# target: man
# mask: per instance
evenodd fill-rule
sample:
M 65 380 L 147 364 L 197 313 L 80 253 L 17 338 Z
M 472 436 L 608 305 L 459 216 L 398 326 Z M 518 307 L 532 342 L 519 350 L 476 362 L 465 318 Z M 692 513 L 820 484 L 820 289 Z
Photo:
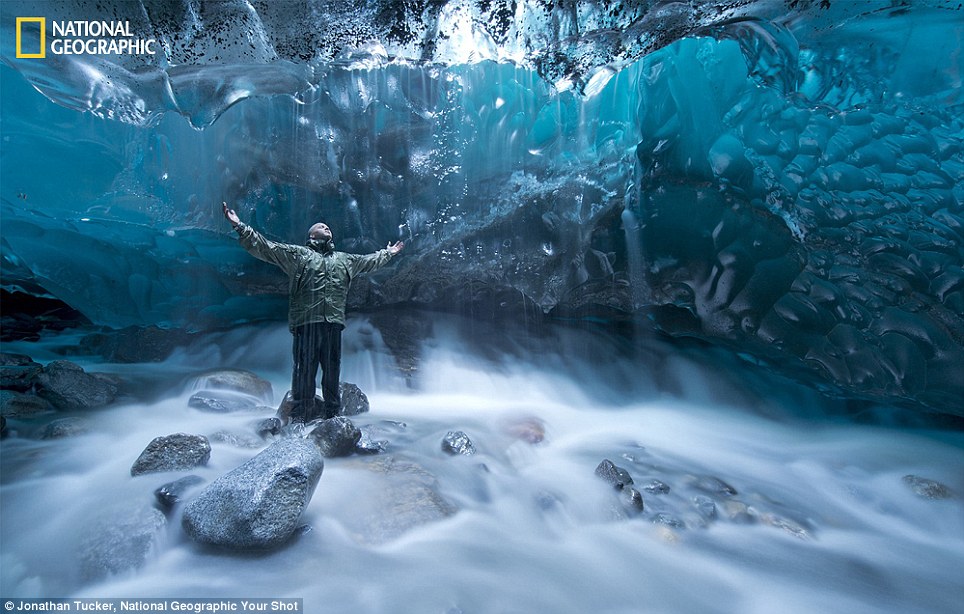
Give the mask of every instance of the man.
M 358 274 L 374 271 L 384 265 L 405 246 L 402 242 L 389 243 L 386 248 L 368 255 L 358 255 L 335 251 L 331 230 L 325 223 L 317 223 L 309 228 L 307 246 L 284 244 L 271 241 L 241 221 L 233 209 L 222 203 L 224 215 L 238 233 L 241 245 L 256 258 L 280 267 L 289 276 L 289 326 L 293 336 L 293 352 L 292 399 L 291 420 L 307 422 L 315 417 L 315 379 L 320 364 L 322 371 L 322 391 L 325 418 L 336 416 L 341 408 L 339 385 L 341 353 L 341 334 L 344 327 L 346 301 L 351 280 Z

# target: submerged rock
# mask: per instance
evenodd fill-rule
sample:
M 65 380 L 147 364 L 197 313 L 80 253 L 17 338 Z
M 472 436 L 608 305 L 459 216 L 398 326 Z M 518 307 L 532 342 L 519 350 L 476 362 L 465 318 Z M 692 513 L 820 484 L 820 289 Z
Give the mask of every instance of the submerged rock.
M 643 487 L 646 492 L 653 494 L 668 494 L 671 490 L 669 486 L 660 480 L 654 479 L 650 483 Z
M 940 482 L 910 474 L 912 475 L 905 475 L 902 479 L 903 483 L 911 489 L 914 493 L 920 497 L 933 500 L 942 499 L 947 499 L 952 497 L 952 492 L 947 486 Z
M 218 390 L 203 390 L 192 395 L 187 403 L 192 408 L 215 413 L 229 413 L 255 410 L 261 406 L 257 398 L 248 394 L 230 391 Z
M 158 437 L 151 441 L 132 466 L 131 471 L 132 476 L 155 472 L 174 471 L 192 469 L 202 465 L 206 465 L 210 457 L 211 449 L 208 439 L 204 436 L 179 433 L 163 437 Z
M 254 397 L 264 403 L 273 403 L 273 389 L 271 383 L 250 371 L 238 369 L 217 369 L 200 374 L 194 378 L 194 386 L 195 390 L 214 391 L 231 391 Z
M 210 435 L 209 441 L 223 443 L 240 448 L 261 448 L 264 444 L 263 439 L 244 433 L 236 433 L 225 431 L 219 431 Z
M 15 417 L 22 417 L 44 412 L 50 410 L 51 408 L 47 401 L 38 396 L 31 394 L 26 394 L 9 390 L 0 390 L 0 415 Z
M 96 580 L 141 567 L 150 553 L 160 529 L 166 525 L 166 516 L 159 510 L 152 507 L 140 507 L 132 509 L 116 509 L 106 513 L 95 520 L 80 545 L 81 576 L 87 580 Z
M 36 377 L 36 387 L 38 395 L 45 399 L 58 409 L 88 409 L 102 407 L 112 402 L 117 396 L 117 386 L 106 378 L 88 373 L 80 366 L 70 361 L 59 360 L 48 363 Z
M 702 475 L 695 478 L 691 484 L 695 488 L 701 490 L 710 494 L 726 496 L 733 496 L 738 494 L 737 490 L 722 480 L 713 476 Z
M 330 419 L 324 420 L 309 433 L 317 444 L 323 456 L 330 458 L 350 455 L 354 452 L 362 434 L 349 419 L 341 415 Z
M 301 515 L 311 498 L 323 471 L 324 462 L 320 450 L 313 440 L 299 437 L 288 437 L 278 441 L 242 465 L 217 479 L 185 506 L 182 523 L 185 532 L 198 543 L 239 551 L 271 549 L 284 544 L 298 528 Z
M 369 472 L 377 478 L 373 484 L 360 490 L 356 499 L 356 506 L 337 517 L 359 542 L 376 545 L 389 542 L 415 527 L 445 519 L 455 514 L 459 509 L 443 497 L 438 491 L 438 484 L 435 477 L 420 465 L 388 455 L 375 457 L 359 457 L 346 463 L 345 468 L 358 468 Z M 367 480 L 360 484 L 370 484 Z
M 189 475 L 163 485 L 154 491 L 155 497 L 160 508 L 165 511 L 169 511 L 183 499 L 184 494 L 194 487 L 204 482 L 204 479 L 196 475 Z
M 55 420 L 45 426 L 40 435 L 42 439 L 57 439 L 79 435 L 89 432 L 89 424 L 86 420 L 76 417 L 68 417 Z
M 445 452 L 452 455 L 470 455 L 475 453 L 475 446 L 467 434 L 462 431 L 449 431 L 441 442 L 441 449 Z

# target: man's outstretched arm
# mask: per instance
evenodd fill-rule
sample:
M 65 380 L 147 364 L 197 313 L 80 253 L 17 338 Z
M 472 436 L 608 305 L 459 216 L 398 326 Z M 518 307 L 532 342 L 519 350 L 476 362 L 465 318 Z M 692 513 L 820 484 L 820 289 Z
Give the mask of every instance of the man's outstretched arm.
M 222 202 L 222 210 L 225 217 L 232 225 L 239 236 L 239 242 L 249 253 L 261 260 L 278 266 L 290 274 L 291 270 L 297 267 L 299 260 L 296 249 L 292 246 L 268 240 L 248 225 L 242 223 L 239 217 L 233 209 L 229 208 L 226 202 Z

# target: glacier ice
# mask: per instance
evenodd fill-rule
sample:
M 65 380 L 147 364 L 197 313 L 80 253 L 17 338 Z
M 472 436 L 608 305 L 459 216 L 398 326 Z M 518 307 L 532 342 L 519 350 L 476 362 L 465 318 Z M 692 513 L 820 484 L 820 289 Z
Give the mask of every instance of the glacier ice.
M 698 3 L 500 1 L 400 2 L 86 2 L 79 0 L 45 6 L 47 19 L 123 19 L 164 48 L 158 56 L 15 58 L 12 17 L 36 11 L 32 2 L 2 3 L 2 288 L 58 299 L 98 324 L 115 327 L 155 324 L 196 329 L 284 317 L 284 280 L 239 250 L 219 214 L 224 199 L 257 227 L 279 240 L 300 241 L 308 225 L 322 218 L 334 227 L 340 248 L 365 252 L 400 237 L 410 244 L 394 275 L 359 280 L 352 298 L 357 307 L 412 303 L 483 317 L 646 318 L 664 331 L 728 345 L 758 360 L 817 375 L 833 391 L 964 415 L 964 153 L 962 8 L 941 0 L 894 6 L 889 2 L 754 1 Z

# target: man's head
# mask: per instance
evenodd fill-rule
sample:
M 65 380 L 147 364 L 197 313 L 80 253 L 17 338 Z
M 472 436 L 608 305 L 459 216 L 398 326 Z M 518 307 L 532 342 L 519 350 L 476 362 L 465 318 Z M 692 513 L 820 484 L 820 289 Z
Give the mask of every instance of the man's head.
M 333 251 L 334 247 L 332 234 L 330 228 L 325 224 L 320 222 L 310 226 L 307 245 L 316 251 L 324 253 Z

